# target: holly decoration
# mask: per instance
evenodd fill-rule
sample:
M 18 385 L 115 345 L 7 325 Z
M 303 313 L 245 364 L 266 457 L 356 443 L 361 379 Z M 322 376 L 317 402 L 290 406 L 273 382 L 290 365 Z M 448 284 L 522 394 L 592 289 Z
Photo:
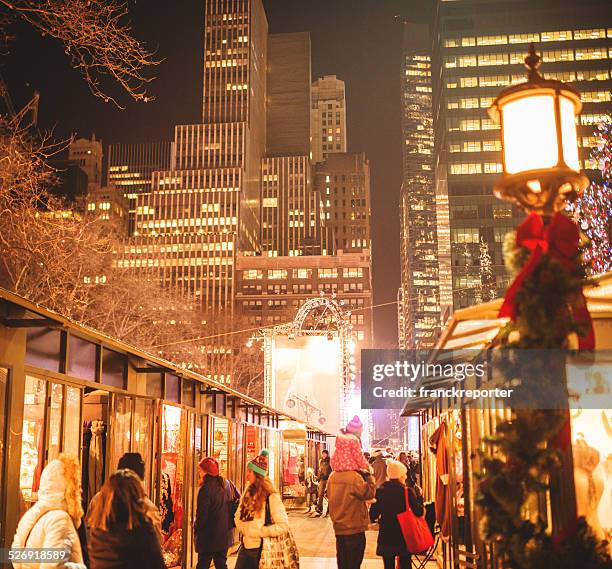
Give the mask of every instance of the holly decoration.
M 528 515 L 538 494 L 547 490 L 551 479 L 560 468 L 560 451 L 555 443 L 567 420 L 567 413 L 561 408 L 543 408 L 537 404 L 529 409 L 530 385 L 536 385 L 538 393 L 565 394 L 564 361 L 559 357 L 559 366 L 542 352 L 542 357 L 537 357 L 537 350 L 564 349 L 569 347 L 568 337 L 575 335 L 591 347 L 592 337 L 589 318 L 585 318 L 586 307 L 583 303 L 582 290 L 587 281 L 579 250 L 577 230 L 563 214 L 556 214 L 548 223 L 533 213 L 504 244 L 505 263 L 516 273 L 514 282 L 508 290 L 500 315 L 510 316 L 510 321 L 497 338 L 497 347 L 531 349 L 529 360 L 525 365 L 525 358 L 512 359 L 517 350 L 498 350 L 497 355 L 508 360 L 503 368 L 508 381 L 518 382 L 524 405 L 517 405 L 510 418 L 497 424 L 495 435 L 486 439 L 480 451 L 481 467 L 476 502 L 482 510 L 481 531 L 483 539 L 494 543 L 504 566 L 512 569 L 595 568 L 612 567 L 605 542 L 600 543 L 584 520 L 580 518 L 576 532 L 560 543 L 554 542 L 543 519 Z

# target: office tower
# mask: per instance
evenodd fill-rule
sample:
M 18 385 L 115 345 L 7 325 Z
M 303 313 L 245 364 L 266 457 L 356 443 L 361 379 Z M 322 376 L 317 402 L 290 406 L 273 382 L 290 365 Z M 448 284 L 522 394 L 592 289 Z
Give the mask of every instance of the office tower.
M 174 149 L 169 169 L 153 172 L 151 193 L 138 195 L 135 222 L 136 236 L 126 251 L 123 266 L 145 267 L 155 271 L 163 282 L 194 298 L 201 309 L 218 318 L 232 315 L 234 294 L 234 257 L 237 251 L 253 254 L 260 252 L 260 188 L 261 158 L 265 150 L 265 110 L 267 23 L 261 0 L 248 2 L 205 0 L 203 104 L 202 124 L 177 125 L 174 135 Z
M 324 204 L 326 224 L 334 235 L 335 243 L 335 249 L 347 252 L 357 252 L 371 247 L 371 218 L 370 173 L 369 161 L 364 153 L 334 153 L 328 155 L 324 162 L 315 165 L 315 187 L 321 195 Z
M 134 230 L 136 214 L 136 204 L 138 195 L 144 193 L 150 193 L 152 186 L 152 175 L 154 171 L 165 170 L 169 168 L 171 157 L 171 144 L 168 140 L 163 142 L 141 143 L 118 143 L 109 145 L 108 152 L 107 183 L 117 188 L 129 202 L 128 229 L 131 236 Z
M 401 70 L 402 152 L 403 179 L 400 194 L 400 252 L 401 284 L 398 294 L 399 349 L 433 346 L 440 330 L 440 308 L 436 197 L 433 176 L 433 124 L 431 94 L 431 63 L 428 26 L 403 23 L 403 54 Z
M 521 221 L 523 214 L 514 207 L 493 197 L 492 188 L 501 171 L 500 129 L 488 116 L 487 109 L 502 88 L 527 80 L 523 62 L 532 41 L 542 58 L 541 72 L 545 77 L 570 83 L 581 91 L 584 107 L 578 126 L 581 165 L 591 177 L 594 165 L 589 160 L 590 150 L 596 142 L 592 134 L 600 120 L 611 115 L 610 43 L 612 36 L 612 13 L 608 0 L 585 0 L 578 3 L 571 0 L 461 0 L 437 3 L 432 38 L 433 43 L 432 64 L 434 128 L 435 132 L 434 162 L 437 193 L 449 197 L 453 302 L 455 309 L 487 299 L 480 264 L 480 246 L 484 243 L 491 257 L 497 295 L 503 294 L 509 278 L 503 265 L 502 244 L 505 235 Z
M 275 256 L 325 255 L 333 253 L 333 241 L 330 237 L 324 219 L 325 213 L 319 192 L 313 189 L 310 162 L 307 156 L 286 156 L 284 157 L 266 157 L 262 159 L 262 188 L 261 241 L 262 255 Z
M 347 152 L 346 116 L 345 83 L 334 75 L 328 75 L 319 79 L 312 84 L 311 96 L 312 100 L 311 117 L 311 155 L 313 163 L 318 163 L 326 159 L 329 154 L 336 153 L 342 153 Z
M 312 170 L 309 156 L 310 144 L 310 110 L 311 54 L 310 37 L 308 33 L 270 34 L 268 41 L 266 127 L 266 156 L 262 159 L 261 188 L 261 253 L 266 256 L 297 256 L 307 254 L 327 254 L 329 247 L 325 229 L 320 195 L 314 189 L 312 183 Z
M 102 143 L 95 138 L 95 134 L 93 134 L 91 139 L 80 138 L 70 143 L 68 150 L 68 160 L 76 162 L 87 176 L 88 184 L 88 189 L 99 188 L 102 182 L 102 164 L 103 154 Z
M 345 253 L 340 251 L 335 255 L 292 257 L 266 257 L 238 255 L 236 259 L 236 274 L 237 308 L 248 324 L 257 327 L 292 322 L 300 306 L 308 299 L 320 294 L 335 295 L 351 313 L 350 318 L 354 328 L 355 339 L 359 349 L 372 346 L 372 300 L 371 259 L 369 249 L 356 253 Z
M 268 38 L 266 128 L 266 156 L 309 156 L 310 148 L 310 110 L 311 98 L 310 94 L 311 72 L 311 45 L 309 32 L 295 33 L 271 34 Z

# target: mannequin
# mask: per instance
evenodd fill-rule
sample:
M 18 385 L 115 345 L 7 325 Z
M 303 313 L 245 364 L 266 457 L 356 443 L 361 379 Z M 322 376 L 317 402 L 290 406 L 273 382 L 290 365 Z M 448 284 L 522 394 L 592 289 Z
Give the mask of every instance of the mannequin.
M 604 535 L 598 515 L 598 508 L 604 489 L 604 481 L 601 473 L 601 469 L 597 468 L 600 463 L 600 452 L 588 445 L 582 433 L 578 433 L 578 438 L 573 446 L 574 464 L 574 473 L 578 516 L 584 516 L 598 538 L 603 539 Z

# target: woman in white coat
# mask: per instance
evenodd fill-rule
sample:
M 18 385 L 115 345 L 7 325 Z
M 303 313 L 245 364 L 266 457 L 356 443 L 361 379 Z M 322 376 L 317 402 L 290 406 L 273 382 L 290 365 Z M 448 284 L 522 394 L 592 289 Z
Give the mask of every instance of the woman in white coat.
M 14 569 L 38 569 L 38 567 L 64 569 L 87 569 L 84 563 L 77 529 L 80 525 L 83 514 L 81 503 L 81 467 L 75 458 L 61 453 L 58 459 L 52 460 L 44 469 L 41 476 L 37 502 L 25 513 L 19 522 L 11 548 L 45 548 L 62 549 L 67 551 L 66 559 L 55 563 L 46 562 L 42 565 L 37 562 L 31 563 L 13 562 Z
M 287 514 L 279 494 L 268 477 L 268 450 L 264 449 L 261 453 L 247 464 L 247 480 L 249 484 L 243 494 L 235 516 L 235 525 L 242 535 L 242 542 L 235 568 L 240 569 L 258 569 L 261 552 L 262 538 L 279 536 L 289 532 L 289 524 Z M 269 503 L 270 523 L 266 526 L 266 503 Z

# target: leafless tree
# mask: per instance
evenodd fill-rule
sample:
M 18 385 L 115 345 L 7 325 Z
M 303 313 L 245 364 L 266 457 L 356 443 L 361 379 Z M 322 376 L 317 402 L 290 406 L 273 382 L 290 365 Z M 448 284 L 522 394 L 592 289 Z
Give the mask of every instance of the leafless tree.
M 0 0 L 0 34 L 6 41 L 10 39 L 10 23 L 19 20 L 26 22 L 44 36 L 60 41 L 74 68 L 80 71 L 94 95 L 120 106 L 115 96 L 111 94 L 109 80 L 115 82 L 134 100 L 147 102 L 153 99 L 146 88 L 152 77 L 147 76 L 148 69 L 160 63 L 144 44 L 133 36 L 128 14 L 128 3 L 120 0 Z

